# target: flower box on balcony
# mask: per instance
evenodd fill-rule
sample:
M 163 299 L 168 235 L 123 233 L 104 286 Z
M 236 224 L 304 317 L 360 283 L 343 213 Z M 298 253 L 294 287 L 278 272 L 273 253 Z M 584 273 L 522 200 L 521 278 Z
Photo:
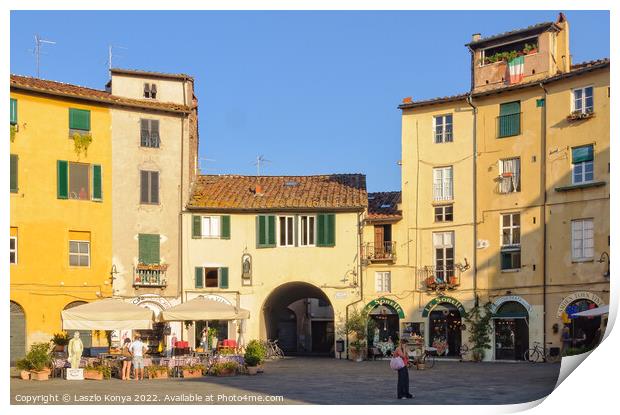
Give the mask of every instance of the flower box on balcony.
M 574 111 L 572 113 L 567 116 L 567 120 L 572 121 L 588 119 L 594 117 L 594 112 L 590 112 Z
M 513 172 L 503 172 L 501 175 L 502 178 L 509 178 L 513 177 Z
M 136 265 L 136 270 L 140 270 L 159 271 L 166 271 L 168 267 L 168 264 L 146 264 L 140 263 Z

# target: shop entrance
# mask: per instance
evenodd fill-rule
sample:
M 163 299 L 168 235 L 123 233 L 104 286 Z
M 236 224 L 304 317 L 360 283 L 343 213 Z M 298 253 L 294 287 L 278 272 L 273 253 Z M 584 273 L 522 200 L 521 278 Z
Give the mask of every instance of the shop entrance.
M 529 348 L 529 324 L 528 326 L 529 315 L 524 306 L 517 302 L 511 301 L 503 304 L 497 311 L 493 318 L 494 322 L 495 338 L 495 360 L 524 360 L 525 351 Z
M 263 308 L 264 338 L 272 340 L 278 340 L 279 347 L 288 355 L 334 356 L 334 315 L 333 308 L 327 296 L 320 288 L 305 282 L 291 282 L 282 285 L 273 290 L 264 303 Z
M 461 320 L 462 316 L 458 308 L 449 303 L 439 303 L 429 314 L 429 345 L 437 349 L 437 356 L 459 357 L 462 341 L 461 329 L 462 325 Z
M 374 307 L 369 313 L 369 320 L 373 322 L 369 326 L 369 340 L 372 345 L 376 347 L 378 343 L 388 342 L 391 340 L 395 346 L 398 344 L 399 336 L 399 316 L 396 310 L 389 305 L 383 304 Z
M 569 304 L 566 308 L 566 312 L 571 321 L 569 328 L 570 328 L 570 337 L 572 340 L 572 347 L 577 348 L 584 348 L 588 350 L 594 348 L 601 337 L 597 333 L 601 325 L 601 316 L 572 318 L 573 314 L 598 307 L 593 301 L 586 299 L 579 299 Z

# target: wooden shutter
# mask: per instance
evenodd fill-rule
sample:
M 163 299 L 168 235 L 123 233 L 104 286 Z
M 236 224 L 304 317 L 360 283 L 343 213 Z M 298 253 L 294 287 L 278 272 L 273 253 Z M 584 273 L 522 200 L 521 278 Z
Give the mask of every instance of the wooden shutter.
M 326 215 L 327 229 L 327 242 L 326 246 L 331 246 L 331 247 L 335 246 L 335 236 L 336 238 L 335 231 L 335 214 L 328 214 Z
M 151 146 L 155 147 L 159 147 L 160 140 L 159 137 L 159 120 L 150 120 L 150 128 Z
M 203 288 L 204 286 L 204 268 L 200 267 L 195 267 L 195 288 Z
M 79 130 L 90 131 L 90 111 L 70 108 L 69 111 L 69 128 Z
M 375 255 L 378 253 L 383 253 L 384 243 L 385 240 L 384 229 L 383 225 L 375 225 L 374 228 L 374 251 Z
M 63 160 L 57 160 L 57 199 L 68 199 L 68 162 Z
M 273 215 L 269 215 L 268 217 L 267 215 L 268 229 L 268 238 L 267 242 L 270 247 L 274 247 L 276 244 L 276 217 Z
M 327 214 L 323 213 L 317 215 L 317 241 L 316 245 L 322 247 L 333 247 L 335 244 L 335 214 Z
M 139 234 L 139 262 L 146 264 L 160 264 L 160 238 L 159 234 Z
M 10 100 L 10 124 L 13 125 L 17 124 L 17 100 L 12 98 Z
M 257 215 L 256 220 L 256 230 L 257 248 L 265 247 L 266 243 L 266 216 L 262 215 Z
M 219 288 L 226 289 L 228 289 L 229 285 L 228 278 L 228 267 L 223 267 L 219 269 Z
M 140 171 L 140 199 L 141 203 L 149 203 L 149 172 L 147 171 Z
M 274 215 L 258 215 L 256 224 L 257 240 L 257 248 L 274 247 L 276 244 L 276 237 L 275 233 L 276 223 L 276 219 Z
M 140 122 L 141 145 L 142 146 L 148 146 L 149 144 L 150 133 L 149 124 L 149 120 L 145 119 L 141 119 Z
M 520 133 L 520 101 L 506 103 L 500 104 L 499 131 L 498 137 L 505 137 L 517 135 Z
M 325 226 L 325 215 L 323 214 L 318 214 L 317 217 L 317 236 L 316 245 L 321 247 L 326 245 Z
M 153 171 L 151 172 L 150 173 L 150 192 L 151 190 L 150 199 L 150 203 L 157 204 L 159 204 L 159 172 Z
M 225 216 L 221 216 L 221 233 L 220 237 L 223 239 L 230 239 L 230 216 L 228 215 L 223 215 Z
M 98 201 L 102 201 L 102 180 L 101 165 L 96 165 L 92 165 L 92 176 L 93 182 L 92 187 L 93 191 L 92 195 L 92 199 Z
M 14 193 L 18 192 L 18 156 L 11 153 L 10 158 L 10 191 Z
M 202 224 L 202 217 L 198 215 L 193 215 L 192 218 L 192 238 L 197 239 L 201 238 L 202 234 L 201 226 Z

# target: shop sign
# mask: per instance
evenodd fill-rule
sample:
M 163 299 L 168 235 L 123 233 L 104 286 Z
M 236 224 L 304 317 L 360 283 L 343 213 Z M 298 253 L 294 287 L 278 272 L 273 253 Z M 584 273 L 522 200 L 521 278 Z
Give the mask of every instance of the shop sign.
M 404 311 L 400 305 L 395 301 L 391 299 L 383 297 L 379 298 L 371 301 L 365 306 L 364 311 L 368 313 L 376 307 L 382 305 L 388 306 L 392 308 L 396 311 L 400 319 L 405 317 Z
M 422 317 L 427 317 L 432 309 L 438 305 L 442 303 L 447 303 L 455 306 L 458 310 L 461 316 L 465 316 L 466 312 L 464 307 L 459 301 L 454 298 L 447 296 L 439 296 L 430 301 L 424 308 L 422 313 Z
M 212 294 L 208 294 L 210 295 L 203 296 L 209 300 L 220 302 L 229 305 L 233 305 L 231 301 L 221 296 L 216 295 Z
M 526 300 L 519 296 L 509 295 L 511 296 L 503 296 L 496 299 L 493 303 L 490 308 L 491 314 L 495 314 L 501 305 L 508 302 L 516 302 L 524 306 L 529 315 L 533 310 L 533 308 Z
M 586 299 L 591 301 L 598 306 L 604 305 L 604 301 L 600 297 L 593 293 L 584 291 L 585 292 L 577 292 L 570 295 L 564 298 L 560 304 L 558 309 L 557 316 L 558 318 L 562 318 L 563 314 L 568 306 L 573 302 L 580 299 Z

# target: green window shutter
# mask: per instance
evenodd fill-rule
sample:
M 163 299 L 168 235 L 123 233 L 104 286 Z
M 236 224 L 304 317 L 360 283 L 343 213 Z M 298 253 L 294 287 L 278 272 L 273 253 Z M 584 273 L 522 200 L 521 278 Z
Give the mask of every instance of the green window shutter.
M 506 103 L 500 104 L 500 113 L 498 129 L 498 137 L 505 137 L 517 135 L 520 133 L 520 101 Z
M 266 245 L 266 216 L 262 215 L 258 215 L 256 218 L 256 232 L 257 244 L 257 248 L 265 247 Z
M 201 228 L 202 219 L 201 216 L 196 215 L 192 215 L 192 238 L 197 239 L 201 238 L 202 235 Z
M 13 125 L 17 124 L 17 100 L 12 98 L 10 100 L 10 124 Z
M 69 111 L 69 128 L 79 130 L 90 131 L 90 111 L 70 108 Z
M 324 214 L 318 214 L 317 217 L 317 229 L 316 246 L 323 247 L 321 246 L 326 246 L 326 242 L 325 227 L 326 218 Z
M 146 264 L 160 264 L 160 238 L 159 234 L 139 234 L 139 262 Z
M 268 241 L 267 239 L 268 246 L 272 247 L 276 246 L 276 217 L 273 215 L 269 215 L 268 217 L 267 215 L 268 223 Z
M 572 149 L 572 163 L 574 164 L 582 162 L 588 162 L 593 160 L 593 145 L 589 145 L 585 146 L 577 147 Z
M 335 246 L 335 214 L 328 214 L 326 215 L 327 239 L 326 243 L 327 242 L 326 246 L 331 246 L 331 247 Z
M 316 245 L 320 247 L 331 247 L 335 246 L 335 214 L 323 214 L 317 214 L 317 240 Z
M 93 181 L 92 188 L 93 190 L 92 199 L 98 201 L 102 201 L 102 178 L 101 165 L 96 165 L 96 164 L 92 166 L 92 175 Z
M 18 192 L 18 156 L 11 153 L 10 158 L 10 191 L 14 193 Z
M 536 102 L 536 106 L 539 107 L 544 107 L 545 101 L 545 99 L 543 98 L 539 99 L 537 99 Z
M 223 215 L 225 216 L 221 216 L 221 238 L 224 239 L 230 239 L 230 216 L 228 215 Z
M 228 269 L 227 267 L 223 267 L 219 269 L 219 288 L 226 289 L 228 289 L 229 285 L 228 280 Z
M 195 267 L 195 288 L 203 288 L 204 286 L 204 277 L 203 279 L 204 273 L 204 269 L 201 267 Z
M 57 199 L 68 199 L 68 162 L 63 160 L 57 160 Z

